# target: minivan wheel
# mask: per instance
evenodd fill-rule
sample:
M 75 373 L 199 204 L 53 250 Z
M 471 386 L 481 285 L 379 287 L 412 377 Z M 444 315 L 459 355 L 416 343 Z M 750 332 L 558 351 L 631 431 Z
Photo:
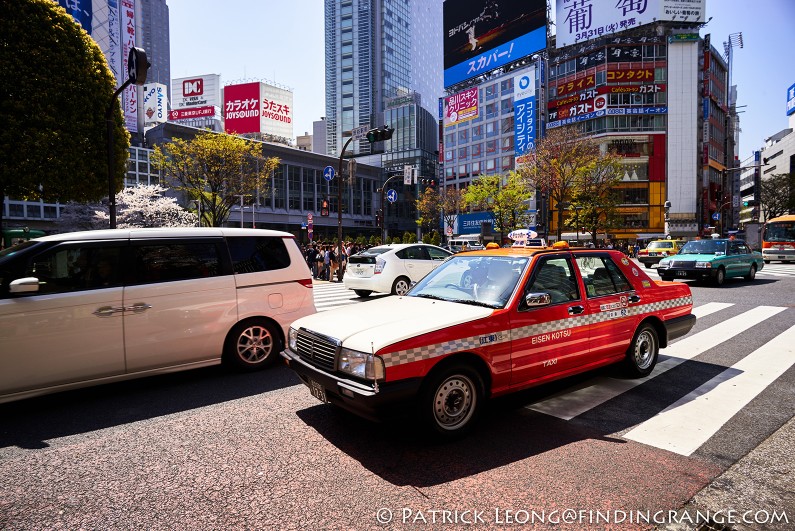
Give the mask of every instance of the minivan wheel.
M 408 278 L 404 277 L 400 277 L 395 280 L 392 290 L 392 293 L 396 295 L 401 296 L 405 295 L 408 291 L 410 286 L 410 282 Z
M 277 359 L 280 343 L 279 336 L 274 325 L 264 320 L 249 320 L 238 324 L 232 330 L 227 338 L 224 350 L 224 360 L 235 368 L 246 371 L 253 371 L 261 369 L 273 363 Z

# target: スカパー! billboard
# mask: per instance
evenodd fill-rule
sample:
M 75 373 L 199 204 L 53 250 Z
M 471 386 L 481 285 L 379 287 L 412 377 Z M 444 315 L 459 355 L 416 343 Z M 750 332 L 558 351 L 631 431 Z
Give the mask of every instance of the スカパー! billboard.
M 261 111 L 260 82 L 254 82 L 237 85 L 229 85 L 224 88 L 223 104 L 224 126 L 226 132 L 232 134 L 261 133 Z
M 505 2 L 493 0 L 446 0 L 443 7 L 444 41 L 444 86 L 448 87 L 495 69 L 545 48 L 546 44 L 546 2 L 542 0 L 526 0 L 522 2 Z

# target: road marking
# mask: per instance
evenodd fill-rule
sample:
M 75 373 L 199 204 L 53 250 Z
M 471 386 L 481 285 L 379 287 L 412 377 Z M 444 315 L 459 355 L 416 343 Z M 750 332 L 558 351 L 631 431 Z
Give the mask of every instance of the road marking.
M 747 404 L 795 363 L 795 325 L 784 332 L 647 421 L 642 423 L 624 435 L 625 438 L 687 456 L 692 454 Z
M 617 379 L 606 377 L 597 377 L 528 406 L 526 408 L 563 419 L 569 420 L 619 395 L 660 375 L 747 330 L 787 308 L 781 307 L 759 306 L 695 334 L 682 339 L 661 350 L 657 364 L 649 376 L 636 379 Z M 699 317 L 721 310 L 732 305 L 725 303 L 709 303 L 692 310 Z

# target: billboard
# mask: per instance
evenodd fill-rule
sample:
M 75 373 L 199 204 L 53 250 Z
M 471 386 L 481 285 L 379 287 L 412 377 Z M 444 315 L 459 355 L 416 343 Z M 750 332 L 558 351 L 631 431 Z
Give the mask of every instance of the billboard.
M 220 88 L 220 75 L 214 74 L 208 74 L 183 78 L 173 79 L 171 92 L 172 98 L 172 110 L 180 110 L 198 107 L 212 106 L 221 107 Z
M 234 134 L 261 133 L 261 113 L 260 82 L 253 82 L 236 85 L 229 85 L 224 88 L 223 105 L 224 128 L 227 133 Z
M 57 0 L 57 3 L 62 7 L 66 9 L 67 13 L 73 17 L 82 27 L 86 32 L 91 33 L 92 31 L 92 17 L 93 13 L 92 6 L 93 0 Z
M 536 128 L 536 94 L 535 87 L 536 83 L 535 66 L 531 67 L 514 77 L 514 111 L 515 157 L 520 157 L 535 148 Z
M 658 21 L 705 22 L 705 0 L 621 0 L 599 3 L 581 0 L 556 0 L 556 47 L 560 48 Z
M 260 132 L 284 137 L 289 139 L 293 137 L 293 93 L 288 90 L 271 85 L 267 83 L 260 83 L 260 94 L 262 107 Z
M 476 86 L 448 97 L 444 98 L 444 127 L 450 126 L 477 118 L 479 114 L 479 90 Z
M 168 119 L 167 112 L 168 106 L 167 87 L 159 83 L 153 83 L 149 84 L 145 84 L 143 88 L 143 102 L 144 124 L 157 124 L 166 122 Z
M 216 113 L 216 107 L 210 106 L 203 106 L 199 107 L 192 107 L 187 109 L 173 110 L 169 111 L 169 120 L 173 121 L 204 117 L 213 117 Z
M 528 0 L 521 2 L 498 2 L 494 0 L 447 0 L 443 6 L 444 42 L 444 86 L 448 87 L 530 55 L 546 47 L 546 0 Z
M 116 79 L 119 86 L 126 80 L 128 69 L 128 61 L 130 49 L 136 46 L 135 0 L 121 0 L 122 44 L 122 80 Z M 131 132 L 138 132 L 138 87 L 135 85 L 129 85 L 123 93 L 123 108 L 126 127 Z
M 795 84 L 794 84 L 788 88 L 787 95 L 786 114 L 789 116 L 795 113 Z

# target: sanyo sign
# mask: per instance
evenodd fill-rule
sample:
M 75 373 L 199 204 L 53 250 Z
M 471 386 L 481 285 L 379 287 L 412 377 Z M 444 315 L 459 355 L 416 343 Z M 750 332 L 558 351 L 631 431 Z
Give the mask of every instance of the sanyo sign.
M 167 121 L 167 109 L 168 105 L 166 88 L 165 84 L 153 83 L 144 85 L 144 95 L 143 100 L 144 120 L 144 124 L 163 123 Z
M 172 110 L 188 109 L 198 107 L 204 107 L 211 106 L 220 107 L 221 103 L 220 92 L 220 75 L 214 74 L 194 76 L 172 80 L 171 92 L 172 102 Z

